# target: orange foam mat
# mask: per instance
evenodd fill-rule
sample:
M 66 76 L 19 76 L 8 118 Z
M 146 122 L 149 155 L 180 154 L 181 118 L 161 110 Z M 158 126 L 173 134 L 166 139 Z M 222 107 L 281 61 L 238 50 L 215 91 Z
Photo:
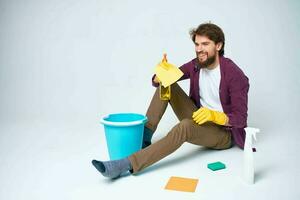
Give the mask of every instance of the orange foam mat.
M 195 192 L 198 183 L 198 179 L 194 179 L 188 178 L 179 177 L 171 176 L 166 186 L 165 185 L 165 189 L 172 190 L 187 192 Z

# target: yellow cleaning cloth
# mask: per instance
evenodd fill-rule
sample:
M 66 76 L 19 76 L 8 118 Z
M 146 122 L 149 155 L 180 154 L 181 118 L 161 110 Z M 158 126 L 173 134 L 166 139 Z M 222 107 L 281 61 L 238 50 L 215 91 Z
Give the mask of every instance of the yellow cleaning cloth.
M 172 190 L 187 192 L 195 192 L 197 184 L 198 184 L 198 179 L 184 178 L 180 177 L 176 177 L 172 176 L 169 180 L 166 186 L 165 185 L 165 189 Z
M 161 82 L 161 84 L 165 87 L 167 87 L 174 83 L 183 76 L 183 72 L 178 68 L 174 65 L 167 62 L 166 54 L 164 54 L 164 58 L 163 58 L 162 62 L 158 63 L 155 68 L 155 73 L 158 78 Z

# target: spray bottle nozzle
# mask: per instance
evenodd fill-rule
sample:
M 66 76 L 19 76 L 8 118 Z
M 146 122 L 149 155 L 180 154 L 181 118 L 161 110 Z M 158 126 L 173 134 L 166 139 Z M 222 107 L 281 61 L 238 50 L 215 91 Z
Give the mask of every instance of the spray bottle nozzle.
M 246 135 L 247 135 L 251 137 L 252 135 L 254 139 L 256 141 L 257 140 L 256 137 L 256 133 L 259 133 L 260 131 L 260 129 L 248 127 L 246 129 L 245 127 Z

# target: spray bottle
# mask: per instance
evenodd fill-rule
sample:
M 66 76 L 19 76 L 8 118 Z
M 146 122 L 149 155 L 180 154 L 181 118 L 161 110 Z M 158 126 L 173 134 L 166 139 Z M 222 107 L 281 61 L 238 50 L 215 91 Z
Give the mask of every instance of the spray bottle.
M 259 129 L 247 127 L 246 129 L 245 127 L 246 134 L 246 138 L 244 148 L 244 154 L 243 173 L 243 177 L 246 183 L 247 182 L 249 184 L 254 184 L 254 158 L 252 145 L 253 143 L 253 139 L 256 140 L 256 133 L 260 132 L 260 130 Z

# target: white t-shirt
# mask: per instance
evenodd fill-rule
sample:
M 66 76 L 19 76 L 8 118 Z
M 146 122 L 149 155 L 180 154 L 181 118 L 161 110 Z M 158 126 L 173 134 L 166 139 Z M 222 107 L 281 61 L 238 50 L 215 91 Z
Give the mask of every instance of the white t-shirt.
M 217 67 L 211 70 L 205 68 L 201 68 L 200 71 L 199 77 L 200 81 L 199 80 L 200 96 L 200 101 L 201 105 L 208 108 L 212 110 L 223 112 L 223 109 L 220 101 L 219 92 L 220 81 L 221 79 L 220 66 L 218 65 Z

